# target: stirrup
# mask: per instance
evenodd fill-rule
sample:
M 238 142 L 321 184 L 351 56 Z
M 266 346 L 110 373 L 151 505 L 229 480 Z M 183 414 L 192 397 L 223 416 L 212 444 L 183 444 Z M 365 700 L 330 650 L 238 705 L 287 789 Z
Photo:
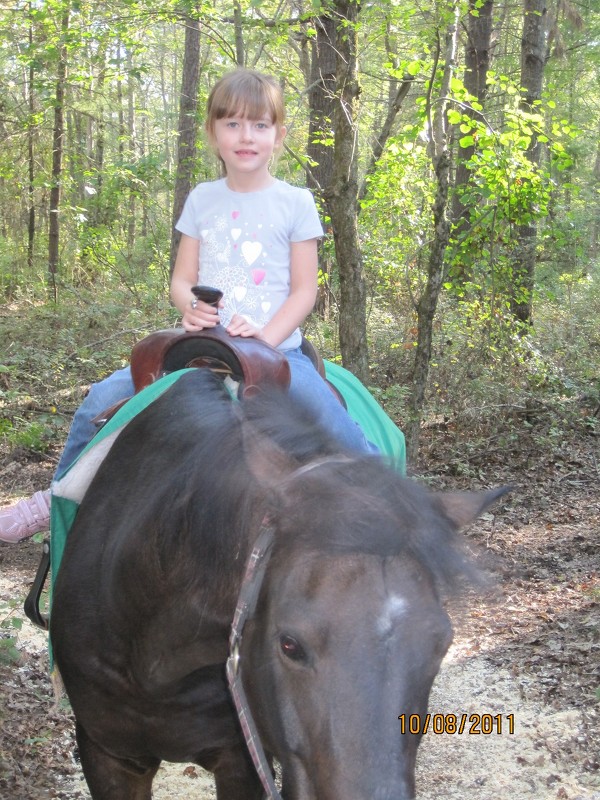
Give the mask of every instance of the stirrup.
M 33 624 L 45 631 L 49 629 L 49 616 L 41 613 L 40 606 L 41 596 L 43 592 L 50 567 L 50 543 L 48 538 L 43 541 L 43 550 L 39 565 L 31 588 L 24 602 L 24 611 L 26 615 Z

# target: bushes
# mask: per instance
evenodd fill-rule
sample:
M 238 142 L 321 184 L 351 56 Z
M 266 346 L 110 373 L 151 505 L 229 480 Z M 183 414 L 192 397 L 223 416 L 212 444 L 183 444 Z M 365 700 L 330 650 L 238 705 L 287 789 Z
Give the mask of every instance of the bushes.
M 22 448 L 33 453 L 45 452 L 51 444 L 61 445 L 67 433 L 73 412 L 80 404 L 88 385 L 127 363 L 133 344 L 149 332 L 173 324 L 178 318 L 177 312 L 169 306 L 166 296 L 152 296 L 147 292 L 135 297 L 121 287 L 117 290 L 98 287 L 91 289 L 69 287 L 60 291 L 58 302 L 25 298 L 4 307 L 0 317 L 0 439 L 7 450 Z
M 534 329 L 522 335 L 510 315 L 476 298 L 469 302 L 443 296 L 438 312 L 424 426 L 438 425 L 451 430 L 455 440 L 483 447 L 491 439 L 504 442 L 507 448 L 524 432 L 539 439 L 538 445 L 553 447 L 569 429 L 592 435 L 597 431 L 600 400 L 598 368 L 600 339 L 596 320 L 600 317 L 600 279 L 589 276 L 568 285 L 557 285 L 555 294 L 537 299 Z M 132 292 L 120 285 L 117 289 L 104 286 L 62 289 L 57 303 L 24 297 L 3 308 L 0 319 L 0 438 L 6 447 L 41 453 L 64 439 L 72 416 L 88 385 L 127 363 L 132 345 L 149 332 L 176 324 L 180 314 L 169 305 L 163 288 L 148 286 L 144 292 Z M 372 391 L 400 427 L 404 427 L 416 333 L 410 302 L 391 292 L 372 300 L 369 318 Z M 325 323 L 313 317 L 307 330 L 325 357 L 338 358 L 335 320 Z

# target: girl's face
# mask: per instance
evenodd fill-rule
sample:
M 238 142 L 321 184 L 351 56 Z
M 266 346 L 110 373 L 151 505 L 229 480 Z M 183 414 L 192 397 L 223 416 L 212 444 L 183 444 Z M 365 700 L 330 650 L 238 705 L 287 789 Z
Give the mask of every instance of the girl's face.
M 274 152 L 280 147 L 286 132 L 284 127 L 278 126 L 267 117 L 252 120 L 241 114 L 235 115 L 215 120 L 211 134 L 211 139 L 225 165 L 228 178 L 243 177 L 260 179 L 269 177 L 269 165 Z

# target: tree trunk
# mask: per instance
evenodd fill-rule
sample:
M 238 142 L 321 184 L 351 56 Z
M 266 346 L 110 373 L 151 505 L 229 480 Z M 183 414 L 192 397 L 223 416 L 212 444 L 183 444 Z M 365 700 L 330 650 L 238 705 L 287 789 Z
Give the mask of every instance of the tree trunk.
M 343 364 L 366 384 L 369 376 L 366 325 L 366 290 L 358 232 L 358 141 L 357 108 L 360 91 L 358 79 L 357 52 L 357 25 L 360 8 L 358 0 L 337 0 L 334 4 L 334 15 L 337 21 L 336 94 L 334 116 L 334 161 L 332 185 L 327 198 L 333 230 L 335 248 L 340 280 L 340 308 L 339 325 L 340 345 Z
M 144 92 L 142 99 L 143 107 L 142 105 L 141 130 L 139 140 L 139 154 L 141 159 L 145 161 L 146 151 L 146 145 L 148 132 L 147 117 L 146 113 L 147 107 L 147 96 Z M 144 192 L 141 199 L 142 212 L 141 213 L 141 224 L 140 233 L 142 238 L 145 239 L 148 233 L 149 207 L 149 197 L 147 192 Z
M 597 200 L 592 206 L 592 211 L 595 206 L 597 210 L 593 215 L 590 236 L 590 257 L 592 261 L 596 259 L 600 250 L 600 208 Z M 598 134 L 596 154 L 594 167 L 592 188 L 594 197 L 600 197 L 600 128 Z
M 331 16 L 323 15 L 312 20 L 318 34 L 311 40 L 311 66 L 310 85 L 308 94 L 309 106 L 309 130 L 307 152 L 310 167 L 307 173 L 307 182 L 309 187 L 314 190 L 317 196 L 331 184 L 333 172 L 333 147 L 326 141 L 332 137 L 333 120 L 335 107 L 336 64 L 336 39 L 335 22 Z
M 198 110 L 200 48 L 200 23 L 198 19 L 186 18 L 186 27 L 178 128 L 178 138 L 177 159 L 172 218 L 174 227 L 180 216 L 185 201 L 192 187 L 192 181 L 197 150 L 196 144 L 199 130 Z M 173 227 L 170 254 L 170 275 L 172 275 L 181 234 Z
M 546 55 L 545 39 L 547 18 L 545 0 L 524 0 L 524 12 L 521 54 L 521 82 L 522 92 L 521 109 L 530 112 L 535 111 L 535 103 L 541 99 Z M 518 246 L 513 265 L 513 281 L 511 303 L 511 310 L 516 319 L 525 324 L 532 324 L 532 299 L 535 275 L 537 231 L 536 221 L 532 220 L 517 227 Z M 534 129 L 526 153 L 529 160 L 533 165 L 540 166 L 540 145 Z
M 133 67 L 131 51 L 127 50 L 127 69 L 128 73 L 127 84 L 127 140 L 129 143 L 129 160 L 132 165 L 136 160 L 136 141 L 135 96 L 134 81 L 132 77 L 132 71 Z M 129 188 L 128 207 L 127 234 L 127 251 L 130 257 L 134 251 L 136 232 L 136 202 L 137 186 L 133 185 L 133 177 Z
M 487 77 L 490 61 L 492 26 L 492 16 L 494 0 L 485 0 L 482 6 L 478 0 L 469 0 L 469 11 L 465 52 L 465 63 L 464 86 L 470 94 L 483 106 L 487 95 Z M 470 205 L 463 202 L 463 197 L 468 189 L 471 177 L 471 172 L 467 165 L 475 150 L 475 145 L 464 148 L 459 148 L 456 156 L 457 162 L 454 183 L 454 192 L 452 206 L 452 216 L 455 226 L 454 235 L 456 239 L 468 235 L 470 227 L 469 215 Z M 456 278 L 463 283 L 471 278 L 470 268 L 464 263 L 459 265 Z M 467 106 L 462 112 L 475 119 L 479 113 Z
M 385 119 L 379 131 L 376 135 L 371 158 L 362 183 L 359 194 L 359 200 L 365 199 L 367 192 L 367 177 L 373 174 L 384 150 L 387 141 L 392 133 L 396 118 L 402 107 L 404 101 L 414 81 L 414 77 L 407 74 L 397 86 L 390 98 Z
M 60 226 L 59 219 L 61 192 L 63 146 L 64 132 L 64 104 L 67 69 L 67 39 L 70 18 L 69 13 L 69 4 L 62 11 L 61 28 L 61 34 L 55 94 L 53 134 L 52 171 L 49 210 L 49 249 L 48 268 L 50 285 L 56 300 L 56 278 L 59 264 L 60 240 Z
M 307 155 L 310 166 L 307 170 L 307 184 L 313 191 L 318 202 L 322 204 L 333 179 L 333 148 L 328 141 L 332 137 L 333 121 L 335 106 L 336 59 L 335 40 L 335 22 L 329 14 L 312 19 L 317 33 L 311 41 L 311 59 L 309 97 L 309 127 Z M 318 295 L 316 310 L 324 318 L 328 317 L 330 302 L 330 281 L 333 264 L 331 259 L 321 250 L 320 259 L 320 269 L 323 278 Z
M 444 261 L 450 233 L 450 222 L 448 216 L 448 205 L 450 166 L 450 154 L 448 144 L 447 101 L 454 72 L 457 46 L 458 16 L 458 4 L 450 7 L 451 18 L 445 35 L 443 75 L 437 98 L 428 97 L 428 109 L 430 117 L 431 145 L 431 157 L 437 185 L 433 208 L 433 225 L 434 231 L 428 259 L 427 278 L 423 292 L 417 303 L 418 333 L 412 379 L 412 389 L 409 401 L 410 418 L 406 427 L 408 460 L 415 461 L 418 453 L 420 426 L 431 357 L 434 319 L 444 278 Z M 441 54 L 441 44 L 438 40 L 438 58 L 431 77 L 430 86 L 434 85 L 438 59 Z
M 245 63 L 245 52 L 242 22 L 242 10 L 239 0 L 234 0 L 233 8 L 234 16 L 235 47 L 236 57 L 236 63 L 239 67 L 243 67 Z
M 170 110 L 169 105 L 168 98 L 170 94 L 165 77 L 165 66 L 163 57 L 160 62 L 159 66 L 160 84 L 162 103 L 164 131 L 165 166 L 169 174 L 171 170 L 170 126 L 169 123 L 169 114 Z
M 106 221 L 103 209 L 104 203 L 103 197 L 105 142 L 105 106 L 104 95 L 106 75 L 106 48 L 98 53 L 99 68 L 96 83 L 94 88 L 98 104 L 98 109 L 95 136 L 92 151 L 92 160 L 96 182 L 95 188 L 96 192 L 90 200 L 91 214 L 91 224 L 94 228 Z
M 29 117 L 27 131 L 28 163 L 28 186 L 27 190 L 28 204 L 28 230 L 27 263 L 29 269 L 33 268 L 34 256 L 35 230 L 35 201 L 34 188 L 35 172 L 34 149 L 34 114 L 35 110 L 34 91 L 34 81 L 35 75 L 33 58 L 29 63 L 27 92 Z M 30 51 L 33 54 L 33 24 L 30 20 L 28 35 Z M 28 7 L 31 15 L 31 2 Z
M 125 151 L 126 132 L 123 99 L 122 66 L 122 60 L 121 56 L 123 45 L 120 39 L 117 43 L 116 69 L 118 76 L 117 85 L 116 87 L 117 99 L 118 137 L 118 160 L 119 166 L 123 166 Z

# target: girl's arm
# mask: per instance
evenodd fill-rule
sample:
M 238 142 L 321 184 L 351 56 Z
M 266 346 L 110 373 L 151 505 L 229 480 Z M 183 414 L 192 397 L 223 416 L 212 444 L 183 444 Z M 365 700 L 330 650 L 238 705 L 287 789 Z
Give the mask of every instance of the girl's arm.
M 198 283 L 200 241 L 182 233 L 172 277 L 170 291 L 172 301 L 182 315 L 182 324 L 186 331 L 201 330 L 205 328 L 213 327 L 219 322 L 218 311 L 212 306 L 198 300 L 195 309 L 191 304 L 194 297 L 190 288 Z
M 261 329 L 256 328 L 239 315 L 234 316 L 227 330 L 232 335 L 246 337 L 254 336 L 275 347 L 281 344 L 298 326 L 302 325 L 308 315 L 312 310 L 316 301 L 318 282 L 318 270 L 317 239 L 290 243 L 290 294 L 273 318 Z

